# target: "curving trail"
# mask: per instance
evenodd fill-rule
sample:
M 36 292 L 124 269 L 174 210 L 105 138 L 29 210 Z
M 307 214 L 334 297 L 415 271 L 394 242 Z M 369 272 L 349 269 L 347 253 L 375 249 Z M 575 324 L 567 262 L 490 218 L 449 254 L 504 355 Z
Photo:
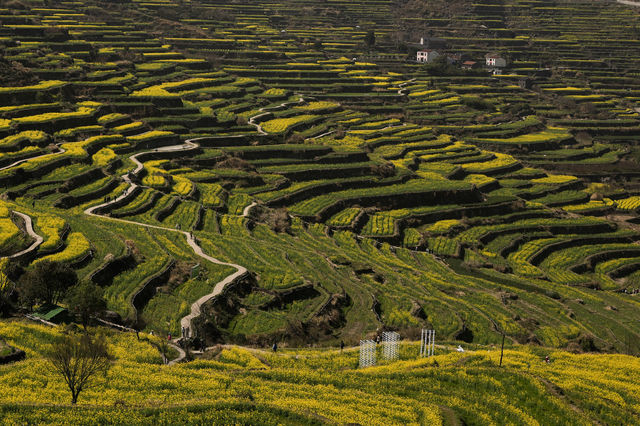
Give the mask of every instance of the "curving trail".
M 191 313 L 181 319 L 181 326 L 188 330 L 187 338 L 191 336 L 191 321 L 201 314 L 201 307 L 203 304 L 221 293 L 227 285 L 248 273 L 247 269 L 240 265 L 221 261 L 204 253 L 194 236 L 189 232 L 171 228 L 137 222 L 118 218 L 114 218 L 97 213 L 101 209 L 125 199 L 139 186 L 132 181 L 131 177 L 139 173 L 144 168 L 144 164 L 138 160 L 138 156 L 152 152 L 183 152 L 196 149 L 200 146 L 195 141 L 199 139 L 186 140 L 184 144 L 162 147 L 136 154 L 129 157 L 136 165 L 136 168 L 123 176 L 123 180 L 130 185 L 125 192 L 113 200 L 94 206 L 88 208 L 83 212 L 89 216 L 99 217 L 108 220 L 140 226 L 151 229 L 155 229 L 180 233 L 186 237 L 187 242 L 196 255 L 213 263 L 220 265 L 234 267 L 236 271 L 217 283 L 212 292 L 202 297 L 191 305 Z M 169 362 L 169 365 L 182 361 L 186 355 L 184 351 L 177 345 L 170 343 L 180 353 L 179 357 Z M 253 203 L 246 207 L 243 214 L 248 214 L 249 210 L 257 203 Z
M 191 324 L 192 320 L 200 315 L 202 305 L 214 297 L 222 293 L 222 292 L 226 286 L 248 273 L 248 270 L 244 267 L 239 265 L 223 262 L 204 253 L 202 249 L 192 235 L 187 234 L 187 242 L 197 255 L 213 263 L 226 266 L 231 266 L 236 268 L 236 272 L 228 276 L 216 284 L 212 292 L 202 297 L 191 305 L 191 313 L 181 319 L 181 326 L 187 330 L 187 337 L 191 337 Z
M 259 118 L 268 114 L 268 112 L 263 112 L 265 113 L 262 113 L 252 117 L 248 120 L 248 124 L 255 126 L 258 133 L 262 135 L 267 135 L 268 133 L 263 130 L 260 124 L 254 122 L 255 119 Z M 259 110 L 263 110 L 262 108 Z
M 19 216 L 23 219 L 25 223 L 25 227 L 27 232 L 30 237 L 34 238 L 34 242 L 27 248 L 11 255 L 0 258 L 17 258 L 36 250 L 40 246 L 44 240 L 42 236 L 38 235 L 33 228 L 33 223 L 31 217 L 26 214 L 16 211 L 13 212 Z
M 319 135 L 307 138 L 304 140 L 314 140 L 327 136 L 336 132 L 335 130 L 330 130 L 332 131 L 328 131 Z
M 284 102 L 276 106 L 270 107 L 263 107 L 258 110 L 261 113 L 253 116 L 248 120 L 248 124 L 254 126 L 259 134 L 263 135 L 267 135 L 268 133 L 264 131 L 259 123 L 255 123 L 255 119 L 257 119 L 266 115 L 272 110 L 277 110 L 285 107 L 289 105 L 302 103 L 306 100 L 301 96 L 300 96 L 298 101 L 292 101 Z
M 253 201 L 252 203 L 243 209 L 243 211 L 242 216 L 247 217 L 253 207 L 257 206 L 258 204 L 257 202 Z
M 166 365 L 170 366 L 181 362 L 186 358 L 186 353 L 181 347 L 170 342 L 169 345 L 178 351 L 178 357 L 170 361 L 168 361 Z
M 0 168 L 0 171 L 5 170 L 11 168 L 28 161 L 31 160 L 48 156 L 50 156 L 62 154 L 66 152 L 66 150 L 62 148 L 58 145 L 55 146 L 58 148 L 58 151 L 44 154 L 40 154 L 32 157 L 24 158 L 15 162 L 11 164 Z
M 411 79 L 406 81 L 402 83 L 398 84 L 399 89 L 398 89 L 397 93 L 400 95 L 404 95 L 406 90 L 404 87 L 405 86 L 415 81 L 416 79 L 417 78 L 413 78 Z

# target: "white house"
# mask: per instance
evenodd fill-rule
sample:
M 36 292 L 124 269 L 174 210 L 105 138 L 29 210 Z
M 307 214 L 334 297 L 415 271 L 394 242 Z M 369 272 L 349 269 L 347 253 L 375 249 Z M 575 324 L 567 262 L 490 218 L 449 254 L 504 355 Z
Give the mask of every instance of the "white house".
M 421 51 L 417 51 L 417 56 L 416 58 L 417 62 L 428 63 L 433 62 L 434 60 L 440 56 L 438 52 L 434 50 L 419 50 Z
M 490 67 L 501 68 L 506 67 L 507 63 L 506 60 L 498 55 L 494 54 L 488 54 L 484 57 L 486 58 L 486 66 Z

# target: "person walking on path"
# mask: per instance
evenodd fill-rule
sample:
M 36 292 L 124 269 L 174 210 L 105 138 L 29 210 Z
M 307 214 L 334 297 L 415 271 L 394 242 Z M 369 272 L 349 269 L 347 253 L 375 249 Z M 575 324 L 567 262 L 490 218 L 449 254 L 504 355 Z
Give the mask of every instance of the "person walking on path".
M 345 344 L 343 340 L 341 340 L 340 345 L 340 350 L 342 353 L 345 346 Z
M 274 353 L 277 352 L 278 346 L 277 347 L 277 342 L 273 342 L 275 343 L 273 344 L 272 349 Z

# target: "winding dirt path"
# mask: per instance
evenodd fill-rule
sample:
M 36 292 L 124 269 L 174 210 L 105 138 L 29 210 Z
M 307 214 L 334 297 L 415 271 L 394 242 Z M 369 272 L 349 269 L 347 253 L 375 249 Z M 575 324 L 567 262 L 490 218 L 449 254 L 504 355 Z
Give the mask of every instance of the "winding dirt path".
M 332 131 L 328 131 L 319 135 L 307 138 L 304 140 L 315 140 L 332 134 L 336 132 L 335 130 L 330 130 Z
M 18 252 L 8 256 L 0 257 L 1 258 L 17 258 L 36 250 L 40 246 L 44 240 L 42 236 L 38 235 L 33 228 L 33 223 L 31 217 L 26 214 L 16 211 L 13 212 L 24 220 L 26 230 L 29 236 L 33 238 L 34 242 L 27 248 Z
M 406 90 L 404 87 L 405 86 L 415 81 L 416 79 L 417 78 L 413 78 L 409 80 L 408 80 L 397 85 L 398 89 L 399 88 L 397 92 L 400 95 L 404 95 Z
M 66 150 L 57 145 L 58 151 L 44 154 L 40 154 L 35 156 L 22 159 L 15 162 L 9 165 L 0 168 L 0 171 L 8 169 L 14 167 L 27 161 L 31 160 L 48 156 L 50 156 L 62 154 L 66 152 Z
M 172 360 L 168 361 L 166 365 L 170 366 L 181 362 L 186 358 L 186 353 L 181 347 L 170 342 L 169 345 L 173 348 L 178 351 L 178 357 Z
M 198 256 L 218 265 L 229 266 L 236 268 L 236 272 L 228 276 L 216 284 L 212 292 L 202 297 L 191 305 L 191 313 L 181 319 L 181 326 L 187 329 L 187 337 L 191 337 L 192 333 L 191 334 L 192 329 L 191 324 L 192 320 L 200 315 L 202 305 L 214 297 L 222 293 L 222 292 L 227 285 L 247 274 L 248 270 L 244 267 L 239 265 L 223 262 L 204 253 L 202 249 L 198 244 L 195 238 L 186 232 L 187 238 L 187 242 Z
M 268 133 L 264 131 L 259 123 L 255 123 L 255 119 L 257 119 L 266 115 L 273 110 L 278 110 L 292 104 L 299 104 L 304 102 L 304 99 L 301 95 L 297 101 L 292 101 L 284 102 L 276 106 L 270 107 L 263 107 L 258 110 L 260 113 L 249 118 L 248 124 L 254 126 L 259 134 L 263 135 L 267 135 Z
M 254 201 L 252 203 L 243 209 L 242 217 L 243 216 L 247 218 L 252 208 L 258 205 L 258 203 Z
M 126 198 L 139 186 L 132 181 L 131 177 L 139 173 L 144 168 L 144 164 L 138 159 L 139 156 L 153 152 L 183 152 L 196 149 L 200 146 L 195 141 L 199 139 L 187 140 L 184 144 L 162 147 L 129 156 L 137 167 L 123 176 L 123 180 L 130 185 L 125 192 L 113 200 L 88 208 L 84 211 L 86 215 L 147 228 L 180 233 L 186 237 L 187 242 L 196 255 L 210 262 L 224 266 L 229 266 L 237 270 L 217 283 L 214 287 L 212 292 L 202 297 L 191 305 L 191 313 L 181 319 L 181 326 L 188 330 L 187 337 L 191 337 L 192 333 L 191 321 L 201 314 L 201 306 L 208 301 L 222 292 L 226 286 L 248 273 L 246 268 L 240 265 L 221 261 L 204 253 L 194 236 L 189 232 L 167 227 L 142 223 L 124 219 L 114 218 L 100 214 L 99 211 L 112 204 L 117 203 Z M 170 343 L 179 353 L 179 357 L 169 362 L 169 365 L 182 361 L 186 355 L 183 349 L 174 344 Z M 256 203 L 252 203 L 243 210 L 245 216 Z

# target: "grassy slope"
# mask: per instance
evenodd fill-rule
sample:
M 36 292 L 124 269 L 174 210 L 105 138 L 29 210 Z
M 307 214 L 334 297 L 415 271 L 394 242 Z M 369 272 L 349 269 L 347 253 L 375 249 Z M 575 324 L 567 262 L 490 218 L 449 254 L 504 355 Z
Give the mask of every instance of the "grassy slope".
M 435 358 L 417 359 L 418 346 L 414 343 L 401 344 L 399 362 L 381 362 L 379 366 L 365 370 L 357 370 L 358 354 L 356 348 L 344 351 L 314 349 L 282 350 L 276 354 L 267 351 L 227 347 L 213 360 L 201 360 L 171 367 L 159 365 L 159 356 L 146 341 L 146 334 L 139 343 L 134 336 L 106 331 L 116 360 L 106 379 L 100 378 L 81 395 L 79 408 L 68 406 L 69 395 L 63 383 L 51 372 L 42 356 L 49 343 L 60 337 L 59 330 L 26 323 L 2 321 L 0 325 L 0 334 L 8 343 L 27 351 L 27 361 L 1 367 L 0 408 L 5 422 L 88 423 L 97 420 L 113 423 L 198 422 L 301 423 L 328 422 L 372 424 L 454 424 L 462 420 L 467 424 L 551 424 L 632 423 L 640 421 L 640 363 L 638 359 L 622 355 L 576 355 L 537 347 L 517 346 L 506 350 L 503 367 L 498 367 L 499 350 L 481 346 L 461 354 L 439 346 Z M 542 362 L 545 355 L 552 357 L 550 365 Z
M 499 342 L 499 329 L 504 329 L 513 340 L 526 339 L 530 334 L 535 336 L 545 345 L 561 347 L 581 333 L 591 333 L 597 337 L 597 345 L 604 347 L 610 344 L 624 351 L 625 336 L 637 336 L 639 332 L 636 325 L 625 320 L 626 316 L 633 315 L 637 307 L 633 299 L 622 297 L 616 294 L 559 285 L 544 281 L 522 280 L 515 276 L 493 272 L 493 276 L 458 273 L 429 255 L 404 249 L 391 250 L 386 244 L 376 248 L 369 239 L 357 242 L 352 233 L 336 233 L 330 238 L 324 235 L 321 227 L 311 227 L 305 231 L 301 226 L 294 226 L 294 235 L 275 234 L 262 225 L 250 232 L 243 228 L 237 229 L 233 236 L 202 233 L 200 238 L 206 251 L 225 260 L 241 262 L 263 280 L 270 274 L 292 268 L 307 281 L 318 283 L 330 293 L 346 292 L 353 302 L 346 312 L 347 324 L 340 337 L 356 342 L 366 332 L 374 330 L 379 325 L 371 309 L 373 294 L 381 304 L 383 319 L 388 319 L 393 309 L 408 313 L 413 300 L 419 301 L 429 319 L 421 324 L 434 326 L 441 335 L 450 337 L 465 324 L 474 332 L 474 342 L 486 344 Z M 375 279 L 372 274 L 355 274 L 356 264 L 370 265 L 383 282 Z M 345 266 L 337 266 L 328 260 L 336 257 L 348 258 L 353 264 Z M 531 321 L 537 321 L 539 327 L 532 329 L 526 324 Z M 293 260 L 290 264 L 284 257 L 285 252 Z M 507 300 L 501 297 L 506 294 L 516 294 Z M 617 310 L 605 309 L 606 306 L 615 306 Z

